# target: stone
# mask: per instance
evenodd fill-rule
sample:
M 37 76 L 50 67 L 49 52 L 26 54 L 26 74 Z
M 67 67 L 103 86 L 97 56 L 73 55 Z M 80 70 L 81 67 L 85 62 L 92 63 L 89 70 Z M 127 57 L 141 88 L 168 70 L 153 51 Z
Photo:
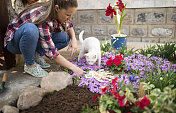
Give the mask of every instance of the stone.
M 47 92 L 47 91 L 41 88 L 33 86 L 29 86 L 28 88 L 24 90 L 24 91 L 19 97 L 17 102 L 17 106 L 18 108 L 24 110 L 22 109 L 27 109 L 33 106 L 35 106 L 39 104 L 43 97 Z
M 60 71 L 62 72 L 50 72 L 48 75 L 48 76 L 43 77 L 41 81 L 41 85 L 40 83 L 41 88 L 45 89 L 50 92 L 51 90 L 51 92 L 54 91 L 58 91 L 66 87 L 67 86 L 72 84 L 73 82 L 71 77 L 70 74 L 66 73 L 68 72 Z
M 78 16 L 80 25 L 81 24 L 95 24 L 96 22 L 96 18 L 97 12 L 93 11 L 78 11 Z
M 131 32 L 132 36 L 142 37 L 145 37 L 147 33 L 145 29 L 143 28 L 135 28 L 134 30 L 133 28 Z
M 175 29 L 175 25 L 152 25 L 147 28 L 149 28 L 149 32 L 148 36 L 150 37 L 154 37 L 167 38 L 174 38 L 175 32 L 174 34 Z
M 5 113 L 19 113 L 19 109 L 15 107 L 8 105 L 4 105 L 2 109 L 2 112 Z
M 93 35 L 106 35 L 107 34 L 106 31 L 106 26 L 100 25 L 98 26 L 93 26 L 92 30 L 93 28 Z
M 154 36 L 165 36 L 163 37 L 167 36 L 171 36 L 173 32 L 172 29 L 160 28 L 154 28 L 151 30 L 151 34 Z
M 84 35 L 88 34 L 92 34 L 91 30 L 91 26 L 85 25 L 78 25 L 80 26 L 76 25 L 74 28 L 75 34 L 78 35 L 79 35 L 79 34 L 83 29 L 84 31 Z
M 166 20 L 166 10 L 165 8 L 159 9 L 153 8 L 155 9 L 136 9 L 135 12 L 135 20 L 136 24 L 165 24 Z
M 105 15 L 105 10 L 101 10 L 99 11 L 98 12 L 98 16 L 99 14 L 98 19 L 99 17 L 98 22 L 100 24 L 115 24 L 115 21 L 110 17 Z
M 40 84 L 41 78 L 37 78 L 30 75 L 26 73 L 24 73 L 24 71 L 23 67 L 17 67 L 13 68 L 9 70 L 7 70 L 7 80 L 5 86 L 5 90 L 1 93 L 0 94 L 0 111 L 1 111 L 4 105 L 16 105 L 17 99 L 18 99 L 20 94 L 27 88 L 32 85 L 33 86 L 39 86 Z M 2 80 L 3 74 L 2 72 L 0 75 L 0 80 Z

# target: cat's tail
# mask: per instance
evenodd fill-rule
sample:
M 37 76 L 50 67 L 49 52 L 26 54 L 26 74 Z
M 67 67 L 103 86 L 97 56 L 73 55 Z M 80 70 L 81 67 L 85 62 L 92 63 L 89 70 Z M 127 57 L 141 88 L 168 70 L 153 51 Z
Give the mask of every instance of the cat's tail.
M 83 42 L 83 38 L 84 30 L 80 32 L 82 33 L 79 34 L 79 40 L 82 44 Z

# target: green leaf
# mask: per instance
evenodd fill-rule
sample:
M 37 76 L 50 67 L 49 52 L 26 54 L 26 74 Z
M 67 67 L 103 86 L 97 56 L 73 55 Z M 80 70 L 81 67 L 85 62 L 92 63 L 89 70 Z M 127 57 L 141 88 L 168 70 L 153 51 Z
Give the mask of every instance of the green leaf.
M 147 54 L 147 58 L 150 58 L 152 55 L 153 54 Z
M 143 87 L 144 90 L 148 90 L 148 88 L 145 84 Z
M 159 96 L 161 94 L 161 90 L 157 88 L 157 89 L 152 90 L 151 93 L 152 94 L 157 95 L 155 96 Z

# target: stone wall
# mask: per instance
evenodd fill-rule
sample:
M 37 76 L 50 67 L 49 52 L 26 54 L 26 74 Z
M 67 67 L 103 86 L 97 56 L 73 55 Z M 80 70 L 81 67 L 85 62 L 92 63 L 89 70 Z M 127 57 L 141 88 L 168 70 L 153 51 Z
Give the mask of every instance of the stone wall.
M 122 32 L 123 34 L 127 34 L 127 41 L 132 42 L 157 42 L 176 41 L 176 7 L 158 7 L 150 8 L 127 8 L 125 11 L 127 14 L 123 22 L 122 28 Z M 97 37 L 101 40 L 108 39 L 110 39 L 110 35 L 116 33 L 116 28 L 115 21 L 109 17 L 105 17 L 105 9 L 78 9 L 77 14 L 73 15 L 72 20 L 77 37 L 79 33 L 83 30 L 85 30 L 84 37 L 92 36 L 96 36 Z

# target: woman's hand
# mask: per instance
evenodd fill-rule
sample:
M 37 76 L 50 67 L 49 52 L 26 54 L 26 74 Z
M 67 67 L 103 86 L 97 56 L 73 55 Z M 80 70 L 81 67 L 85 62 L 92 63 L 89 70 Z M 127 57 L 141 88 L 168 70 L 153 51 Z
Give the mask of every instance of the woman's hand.
M 55 57 L 54 61 L 55 59 L 56 63 L 66 68 L 71 70 L 72 71 L 74 72 L 72 73 L 76 73 L 78 77 L 79 77 L 86 73 L 85 71 L 84 71 L 80 68 L 75 65 L 66 59 L 61 55 L 57 55 L 59 56 Z
M 70 43 L 68 47 L 68 50 L 71 50 L 71 55 L 69 56 L 73 56 L 74 54 L 77 50 L 78 49 L 77 42 L 76 38 L 72 38 Z
M 75 72 L 77 76 L 80 77 L 86 73 L 86 72 L 81 69 L 82 68 L 76 67 L 72 70 L 74 74 Z

